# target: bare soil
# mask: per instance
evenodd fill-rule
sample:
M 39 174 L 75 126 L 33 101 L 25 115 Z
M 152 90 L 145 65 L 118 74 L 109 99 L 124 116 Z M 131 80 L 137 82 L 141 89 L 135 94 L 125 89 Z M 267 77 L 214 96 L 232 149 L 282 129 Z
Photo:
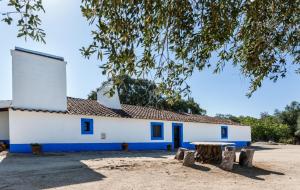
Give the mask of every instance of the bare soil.
M 219 189 L 226 190 L 230 189 L 243 190 L 269 189 L 276 190 L 276 189 L 295 190 L 300 189 L 300 146 L 286 145 L 277 145 L 255 144 L 254 164 L 254 168 L 243 168 L 236 164 L 231 172 L 225 171 L 214 165 L 204 164 L 197 163 L 194 167 L 188 167 L 182 166 L 182 163 L 173 159 L 175 154 L 174 152 L 157 151 L 153 152 L 95 152 L 73 153 L 46 154 L 39 156 L 35 156 L 27 154 L 10 154 L 6 152 L 0 153 L 0 190 L 20 189 L 24 190 L 29 189 L 116 189 L 176 189 L 180 190 L 189 189 Z

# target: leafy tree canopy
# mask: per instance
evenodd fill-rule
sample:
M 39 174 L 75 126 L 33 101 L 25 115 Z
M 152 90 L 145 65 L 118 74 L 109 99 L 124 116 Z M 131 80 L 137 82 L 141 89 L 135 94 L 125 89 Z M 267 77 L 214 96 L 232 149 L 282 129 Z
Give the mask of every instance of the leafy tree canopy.
M 124 75 L 134 76 L 139 78 L 153 74 L 158 84 L 159 91 L 168 97 L 180 99 L 180 94 L 187 94 L 189 90 L 187 79 L 196 71 L 209 67 L 213 67 L 215 73 L 220 72 L 227 62 L 239 67 L 243 74 L 251 80 L 248 96 L 260 87 L 265 77 L 275 81 L 279 78 L 286 76 L 287 70 L 294 63 L 296 71 L 300 73 L 299 65 L 300 61 L 300 0 L 236 0 L 232 1 L 218 0 L 213 1 L 205 0 L 159 0 L 155 1 L 127 0 L 120 1 L 116 0 L 82 0 L 81 9 L 83 15 L 87 20 L 89 24 L 93 26 L 91 43 L 81 49 L 82 54 L 88 58 L 94 54 L 101 60 L 105 57 L 107 61 L 102 65 L 103 73 L 113 77 Z M 44 33 L 40 26 L 40 20 L 36 12 L 44 11 L 40 0 L 9 0 L 8 6 L 15 11 L 3 13 L 5 22 L 11 24 L 14 16 L 18 17 L 19 37 L 30 37 L 35 40 L 44 41 Z M 212 54 L 217 56 L 218 62 L 210 62 Z
M 167 96 L 178 97 L 180 93 L 185 93 L 189 91 L 189 87 L 186 81 L 195 71 L 202 70 L 206 67 L 213 66 L 215 72 L 220 72 L 226 63 L 230 62 L 239 67 L 243 74 L 251 79 L 251 86 L 249 90 L 249 97 L 262 83 L 263 79 L 268 78 L 274 81 L 281 77 L 285 77 L 287 70 L 287 64 L 300 64 L 300 51 L 299 47 L 300 39 L 300 0 L 238 0 L 230 1 L 218 0 L 214 1 L 204 0 L 181 0 L 135 1 L 129 0 L 119 1 L 97 0 L 82 0 L 81 8 L 83 15 L 90 23 L 97 27 L 92 32 L 92 40 L 90 45 L 81 49 L 84 56 L 89 57 L 95 53 L 101 60 L 103 55 L 107 56 L 107 62 L 102 65 L 103 73 L 113 76 L 126 74 L 130 75 L 141 76 L 154 73 L 156 79 L 160 79 L 159 89 Z M 218 56 L 218 62 L 209 62 L 213 52 Z M 298 66 L 296 70 L 300 71 Z
M 216 114 L 216 117 L 223 119 L 228 119 L 235 122 L 240 123 L 240 117 L 235 116 L 230 114 Z
M 44 37 L 45 39 L 45 34 L 44 29 L 40 28 L 41 24 L 41 21 L 38 15 L 39 12 L 45 12 L 45 11 L 42 5 L 42 0 L 14 0 L 4 1 L 0 0 L 0 5 L 3 9 L 0 9 L 0 16 L 3 16 L 2 21 L 3 21 L 9 25 L 11 25 L 15 19 L 17 21 L 18 33 L 17 37 L 24 37 L 25 39 L 30 38 L 36 41 L 40 41 L 44 43 L 46 43 Z M 1 12 L 4 11 L 5 9 L 5 12 Z
M 295 101 L 294 101 L 289 105 L 287 105 L 283 111 L 275 110 L 275 116 L 279 118 L 282 122 L 282 123 L 286 124 L 290 127 L 290 131 L 293 136 L 297 129 L 297 121 L 300 116 L 300 103 Z
M 295 136 L 299 138 L 300 140 L 300 115 L 297 120 L 297 126 L 295 134 Z
M 289 140 L 291 138 L 289 129 L 288 125 L 284 124 L 281 123 L 276 117 L 272 116 L 268 116 L 258 119 L 250 117 L 240 117 L 240 121 L 242 124 L 251 126 L 251 132 L 252 140 L 255 141 L 267 141 L 271 140 L 276 142 L 280 141 L 281 142 L 285 142 Z
M 119 95 L 120 101 L 122 104 L 126 104 L 144 106 L 148 106 L 168 110 L 187 113 L 190 111 L 194 114 L 204 114 L 207 112 L 200 107 L 198 103 L 195 102 L 193 98 L 184 99 L 180 99 L 176 101 L 172 102 L 168 101 L 164 96 L 160 94 L 156 85 L 154 82 L 144 79 L 134 79 L 128 76 L 129 75 L 125 75 L 117 78 L 111 79 L 109 81 L 113 80 L 114 81 L 119 80 L 123 81 L 117 88 Z M 88 96 L 88 100 L 89 99 L 97 100 L 97 95 L 96 91 L 92 91 Z

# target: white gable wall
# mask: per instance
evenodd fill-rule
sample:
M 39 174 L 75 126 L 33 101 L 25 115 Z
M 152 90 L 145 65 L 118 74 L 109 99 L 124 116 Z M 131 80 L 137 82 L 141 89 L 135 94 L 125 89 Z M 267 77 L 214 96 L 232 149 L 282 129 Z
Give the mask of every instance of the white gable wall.
M 38 109 L 48 110 L 63 111 L 67 111 L 66 83 L 66 62 L 38 55 L 23 52 L 16 50 L 11 50 L 12 60 L 12 94 L 13 98 L 12 102 L 12 106 L 17 108 Z
M 116 109 L 122 109 L 121 106 L 119 98 L 118 92 L 116 89 L 115 92 L 112 97 L 111 95 L 110 97 L 110 93 L 109 93 L 112 87 L 112 84 L 108 83 L 107 84 L 102 86 L 97 92 L 97 100 L 100 104 L 105 106 L 109 108 Z
M 1 112 L 0 110 L 0 140 L 9 140 L 9 116 L 8 111 L 3 111 Z

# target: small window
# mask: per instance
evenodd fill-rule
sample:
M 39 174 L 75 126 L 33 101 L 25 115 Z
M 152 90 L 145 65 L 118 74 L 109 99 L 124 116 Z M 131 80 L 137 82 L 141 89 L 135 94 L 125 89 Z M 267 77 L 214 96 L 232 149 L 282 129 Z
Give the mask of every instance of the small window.
M 163 127 L 163 123 L 157 122 L 152 122 L 151 125 L 151 140 L 163 140 L 164 138 Z
M 228 127 L 226 126 L 222 126 L 221 129 L 221 138 L 223 139 L 227 139 L 228 137 Z
M 93 119 L 83 119 L 85 118 L 81 119 L 81 134 L 93 134 Z

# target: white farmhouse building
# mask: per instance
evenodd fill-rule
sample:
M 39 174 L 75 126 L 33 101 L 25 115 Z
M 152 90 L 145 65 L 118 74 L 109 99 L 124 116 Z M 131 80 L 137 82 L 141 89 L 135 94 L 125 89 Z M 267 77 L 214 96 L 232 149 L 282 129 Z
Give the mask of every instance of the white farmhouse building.
M 71 151 L 114 150 L 122 150 L 122 143 L 128 143 L 128 150 L 145 150 L 166 149 L 171 146 L 175 148 L 180 147 L 194 148 L 189 142 L 196 141 L 219 141 L 234 142 L 238 146 L 246 146 L 251 140 L 251 130 L 249 126 L 242 126 L 231 121 L 206 116 L 178 113 L 146 107 L 120 104 L 117 92 L 113 97 L 108 97 L 106 92 L 109 86 L 98 90 L 98 101 L 66 97 L 66 64 L 64 58 L 20 48 L 11 49 L 12 61 L 12 101 L 0 101 L 0 140 L 9 143 L 11 152 L 25 153 L 31 151 L 31 143 L 40 143 L 44 152 Z

